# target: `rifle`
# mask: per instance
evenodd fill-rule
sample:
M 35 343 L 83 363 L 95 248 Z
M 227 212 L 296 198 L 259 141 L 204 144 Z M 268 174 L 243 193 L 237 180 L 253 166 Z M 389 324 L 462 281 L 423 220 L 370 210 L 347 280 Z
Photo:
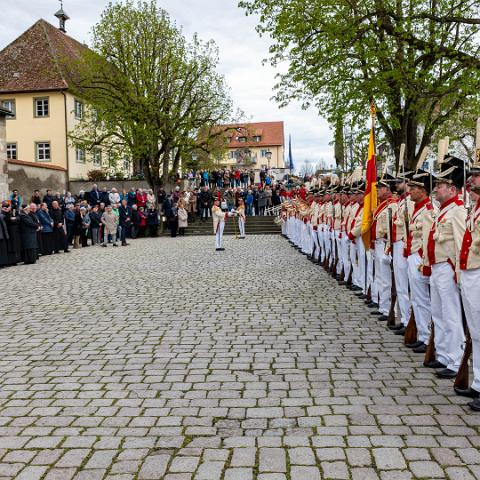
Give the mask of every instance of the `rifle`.
M 394 272 L 393 261 L 394 257 L 393 244 L 393 236 L 392 213 L 392 209 L 388 208 L 389 231 L 390 239 L 391 251 L 392 259 L 390 264 L 391 270 L 391 300 L 389 312 L 388 317 L 387 326 L 390 327 L 395 326 L 396 322 L 395 308 L 397 299 L 396 285 Z
M 414 312 L 412 308 L 408 324 L 407 325 L 404 337 L 404 343 L 407 344 L 411 344 L 416 342 L 418 333 L 417 330 Z
M 469 360 L 472 353 L 472 340 L 471 336 L 466 319 L 464 310 L 462 304 L 462 316 L 463 326 L 465 334 L 465 347 L 464 352 L 460 366 L 454 383 L 454 387 L 465 390 L 469 388 Z
M 467 321 L 462 299 L 460 294 L 460 299 L 462 315 L 462 322 L 465 335 L 465 348 L 461 363 L 454 383 L 454 387 L 465 390 L 469 388 L 469 359 L 472 353 L 472 340 Z M 466 165 L 464 161 L 463 165 L 464 167 L 464 204 L 467 205 L 468 196 L 467 196 L 466 173 Z M 467 229 L 468 227 L 468 219 L 471 214 L 472 205 L 470 203 L 467 207 L 468 212 L 467 221 Z M 476 123 L 480 125 L 480 118 Z
M 432 320 L 431 325 L 431 331 L 424 360 L 424 365 L 425 365 L 435 360 L 435 341 L 434 324 Z
M 338 249 L 337 240 L 335 234 L 335 230 L 333 230 L 333 242 L 335 250 L 333 251 L 335 252 L 334 261 L 332 261 L 331 277 L 336 278 L 336 273 L 338 261 Z

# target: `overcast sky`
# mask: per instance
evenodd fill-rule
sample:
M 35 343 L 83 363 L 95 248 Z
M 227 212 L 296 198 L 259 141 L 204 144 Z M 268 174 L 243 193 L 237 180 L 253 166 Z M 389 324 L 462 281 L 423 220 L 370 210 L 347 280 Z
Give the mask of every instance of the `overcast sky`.
M 255 17 L 246 17 L 243 10 L 237 7 L 238 0 L 159 0 L 159 5 L 168 11 L 189 37 L 196 31 L 203 40 L 214 39 L 220 50 L 220 68 L 232 90 L 232 95 L 237 107 L 244 111 L 250 121 L 272 121 L 283 120 L 285 124 L 285 140 L 288 144 L 288 135 L 291 134 L 294 160 L 296 168 L 306 160 L 316 165 L 321 159 L 333 164 L 333 149 L 329 144 L 333 136 L 325 120 L 319 116 L 315 110 L 303 111 L 298 104 L 292 104 L 284 109 L 279 109 L 271 98 L 275 81 L 275 70 L 268 66 L 262 66 L 261 61 L 268 55 L 268 40 L 259 37 L 255 30 L 256 22 Z M 53 15 L 59 7 L 59 0 L 16 0 L 12 2 L 5 0 L 0 0 L 2 15 L 2 27 L 0 31 L 0 51 L 41 17 L 55 25 L 59 22 Z M 80 41 L 89 43 L 91 27 L 99 20 L 100 14 L 107 4 L 108 0 L 65 0 L 64 9 L 71 18 L 67 23 L 67 33 Z

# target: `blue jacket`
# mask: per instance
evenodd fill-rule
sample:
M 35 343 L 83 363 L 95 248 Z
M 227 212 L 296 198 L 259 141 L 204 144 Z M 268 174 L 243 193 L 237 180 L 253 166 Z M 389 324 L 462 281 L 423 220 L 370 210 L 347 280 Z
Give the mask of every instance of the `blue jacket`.
M 51 233 L 53 230 L 52 226 L 53 220 L 49 214 L 49 213 L 41 209 L 36 212 L 37 217 L 39 220 L 42 227 L 42 232 L 45 233 Z

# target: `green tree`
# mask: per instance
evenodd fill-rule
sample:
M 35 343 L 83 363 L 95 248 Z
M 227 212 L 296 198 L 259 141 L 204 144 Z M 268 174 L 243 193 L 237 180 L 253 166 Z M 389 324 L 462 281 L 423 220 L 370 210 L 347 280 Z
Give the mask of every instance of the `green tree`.
M 86 115 L 71 136 L 72 143 L 91 149 L 101 144 L 114 151 L 129 151 L 136 163 L 140 164 L 146 178 L 152 187 L 166 183 L 170 173 L 178 170 L 181 159 L 190 161 L 192 154 L 199 151 L 218 155 L 219 149 L 226 146 L 215 139 L 224 133 L 215 126 L 232 121 L 232 104 L 224 78 L 217 72 L 218 60 L 218 49 L 213 41 L 203 42 L 195 35 L 189 42 L 166 12 L 157 6 L 156 0 L 140 1 L 126 0 L 107 6 L 93 32 L 92 48 L 86 51 L 70 70 L 74 71 L 72 86 L 73 92 L 88 103 L 95 115 Z
M 435 134 L 447 121 L 462 124 L 463 118 L 460 112 L 467 106 L 479 110 L 480 65 L 480 46 L 478 39 L 480 24 L 480 3 L 476 0 L 309 0 L 242 0 L 239 5 L 250 14 L 260 14 L 258 31 L 272 39 L 270 62 L 275 67 L 287 61 L 288 67 L 286 73 L 278 75 L 275 99 L 283 106 L 294 100 L 301 100 L 305 107 L 314 104 L 334 127 L 340 119 L 350 117 L 358 125 L 365 125 L 369 112 L 369 103 L 375 100 L 379 124 L 398 161 L 400 146 L 404 142 L 407 147 L 406 159 L 408 167 L 415 164 L 423 147 L 430 144 Z

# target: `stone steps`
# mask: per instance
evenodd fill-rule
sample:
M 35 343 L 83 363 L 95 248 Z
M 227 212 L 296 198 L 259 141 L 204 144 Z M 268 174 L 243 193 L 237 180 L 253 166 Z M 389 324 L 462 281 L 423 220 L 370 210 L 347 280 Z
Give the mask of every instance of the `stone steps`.
M 250 235 L 281 234 L 281 226 L 274 224 L 274 216 L 261 216 L 257 217 L 247 217 L 246 226 L 246 235 Z M 185 234 L 186 236 L 205 235 L 213 235 L 213 221 L 210 219 L 203 223 L 196 219 L 195 223 L 190 222 Z M 233 235 L 238 234 L 238 225 L 236 224 L 237 220 L 229 218 L 226 223 L 224 231 L 224 235 Z M 169 230 L 165 227 L 160 235 L 163 236 L 170 236 Z

